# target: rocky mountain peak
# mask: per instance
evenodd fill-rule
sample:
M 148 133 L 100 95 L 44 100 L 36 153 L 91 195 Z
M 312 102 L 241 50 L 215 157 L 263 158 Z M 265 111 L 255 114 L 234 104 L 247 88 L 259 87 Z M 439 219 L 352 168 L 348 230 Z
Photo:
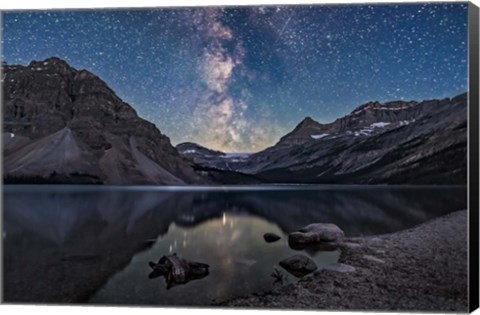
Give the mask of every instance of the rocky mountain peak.
M 303 121 L 275 145 L 251 156 L 248 160 L 235 166 L 237 171 L 247 172 L 267 181 L 291 183 L 295 182 L 322 183 L 353 183 L 442 184 L 465 184 L 467 176 L 466 158 L 467 146 L 467 94 L 463 93 L 450 99 L 415 101 L 370 102 L 357 107 L 352 113 L 327 124 L 318 124 L 319 127 L 305 127 Z
M 312 118 L 308 116 L 302 120 L 292 131 L 283 137 L 279 140 L 278 144 L 288 145 L 297 144 L 304 141 L 304 139 L 309 137 L 310 134 L 318 132 L 324 129 L 326 126 L 312 119 Z
M 77 70 L 69 65 L 66 61 L 57 57 L 51 57 L 41 61 L 37 61 L 35 60 L 30 62 L 26 69 L 27 70 L 38 72 L 54 73 L 66 75 L 70 75 L 74 74 Z
M 196 143 L 190 142 L 183 142 L 185 143 L 181 143 L 176 146 L 177 151 L 182 155 L 187 156 L 192 156 L 200 154 L 207 155 L 220 156 L 224 156 L 225 154 L 224 152 L 213 150 L 205 147 Z
M 314 120 L 309 116 L 307 116 L 296 126 L 298 127 L 302 127 L 321 126 L 321 124 Z
M 70 67 L 70 65 L 64 60 L 58 57 L 53 56 L 41 61 L 34 60 L 30 62 L 29 67 L 44 65 L 57 66 L 63 66 Z
M 428 114 L 437 108 L 447 109 L 456 104 L 464 104 L 468 95 L 464 93 L 451 99 L 449 98 L 440 100 L 436 99 L 421 101 L 422 102 L 400 100 L 385 102 L 372 101 L 363 104 L 357 107 L 349 114 L 330 123 L 322 124 L 315 121 L 309 116 L 304 119 L 289 133 L 280 139 L 277 145 L 286 146 L 296 145 L 321 139 L 328 139 L 346 134 L 354 136 L 356 135 L 363 136 L 370 135 L 389 130 L 392 128 L 409 124 Z
M 452 102 L 454 103 L 465 102 L 465 104 L 468 100 L 468 93 L 466 92 L 461 94 L 460 94 L 452 98 Z
M 134 109 L 128 104 L 122 101 L 104 81 L 88 70 L 77 70 L 60 58 L 54 57 L 39 61 L 32 61 L 28 66 L 14 65 L 3 65 L 4 131 L 10 133 L 31 143 L 29 150 L 38 151 L 41 146 L 58 150 L 49 144 L 57 138 L 51 136 L 68 126 L 72 133 L 71 142 L 86 151 L 91 158 L 92 170 L 96 169 L 94 175 L 109 183 L 120 183 L 123 175 L 128 183 L 128 177 L 134 182 L 141 182 L 147 177 L 154 183 L 165 182 L 176 183 L 195 180 L 196 176 L 171 144 L 169 139 L 158 130 L 155 125 L 139 117 Z M 116 164 L 117 168 L 126 172 L 113 178 L 108 169 Z M 24 161 L 21 166 L 29 165 L 30 161 Z M 173 179 L 170 174 L 176 174 L 179 179 Z
M 366 111 L 375 112 L 373 111 L 386 110 L 400 110 L 407 109 L 413 107 L 418 104 L 417 102 L 413 101 L 392 101 L 384 103 L 379 102 L 375 101 L 376 102 L 369 102 L 365 104 L 361 105 L 353 110 L 350 115 L 356 115 Z

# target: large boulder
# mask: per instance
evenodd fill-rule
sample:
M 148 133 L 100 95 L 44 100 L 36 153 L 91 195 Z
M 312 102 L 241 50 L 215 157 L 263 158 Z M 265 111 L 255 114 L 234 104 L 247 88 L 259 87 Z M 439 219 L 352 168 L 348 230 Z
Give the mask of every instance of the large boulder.
M 279 262 L 280 266 L 293 275 L 297 277 L 302 277 L 316 270 L 317 266 L 313 260 L 303 255 L 295 255 Z
M 343 241 L 344 233 L 337 225 L 329 223 L 316 223 L 305 226 L 296 232 L 291 233 L 289 236 L 289 243 L 294 244 L 326 244 L 330 243 L 337 244 Z

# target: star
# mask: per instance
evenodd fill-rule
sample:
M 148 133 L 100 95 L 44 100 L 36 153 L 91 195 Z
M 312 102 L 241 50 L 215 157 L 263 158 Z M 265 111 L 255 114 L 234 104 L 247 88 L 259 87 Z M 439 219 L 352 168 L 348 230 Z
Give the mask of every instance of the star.
M 174 144 L 189 141 L 229 152 L 247 152 L 258 151 L 274 144 L 308 115 L 323 123 L 330 122 L 349 113 L 359 105 L 371 101 L 389 101 L 399 99 L 419 100 L 450 97 L 467 91 L 467 3 L 423 3 L 419 4 L 334 5 L 164 8 L 71 11 L 6 11 L 3 16 L 2 60 L 10 64 L 27 64 L 32 60 L 42 60 L 56 55 L 78 69 L 87 69 L 100 77 L 126 102 L 133 106 L 140 116 L 153 122 Z

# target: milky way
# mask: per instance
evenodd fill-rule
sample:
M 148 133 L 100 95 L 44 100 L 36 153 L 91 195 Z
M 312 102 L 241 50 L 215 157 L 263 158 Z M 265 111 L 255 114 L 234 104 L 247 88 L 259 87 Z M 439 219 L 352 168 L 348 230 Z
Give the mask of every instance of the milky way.
M 54 55 L 64 59 L 77 69 L 87 69 L 103 78 L 117 94 L 136 109 L 140 116 L 155 123 L 175 144 L 189 140 L 223 151 L 257 151 L 273 144 L 307 115 L 321 122 L 329 122 L 350 112 L 357 106 L 371 100 L 385 101 L 398 99 L 413 100 L 450 97 L 467 90 L 467 3 L 444 4 L 294 6 L 181 8 L 122 10 L 43 11 L 3 12 L 3 59 L 10 64 L 27 64 L 32 60 L 41 60 Z

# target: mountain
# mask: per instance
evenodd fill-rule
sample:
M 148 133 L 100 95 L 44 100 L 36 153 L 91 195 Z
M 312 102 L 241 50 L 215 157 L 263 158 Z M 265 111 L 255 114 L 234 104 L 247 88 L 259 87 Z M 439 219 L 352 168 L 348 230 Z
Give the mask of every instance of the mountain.
M 314 137 L 322 137 L 322 133 L 324 129 L 324 125 L 321 124 L 315 121 L 310 117 L 306 117 L 305 119 L 296 126 L 294 130 L 289 133 L 281 138 L 278 145 L 291 145 L 300 144 L 311 138 L 311 134 Z
M 212 150 L 195 143 L 190 142 L 186 142 L 177 145 L 176 148 L 180 154 L 186 159 L 193 162 L 194 164 L 210 168 L 227 170 L 231 171 L 237 168 L 236 164 L 241 163 L 247 160 L 251 153 L 225 153 L 220 151 Z
M 6 182 L 47 182 L 123 184 L 157 184 L 180 185 L 190 183 L 204 183 L 203 179 L 196 174 L 190 164 L 182 158 L 171 144 L 169 138 L 161 133 L 155 125 L 139 117 L 134 109 L 128 104 L 124 102 L 97 76 L 86 70 L 77 70 L 58 58 L 53 57 L 42 61 L 33 61 L 27 66 L 2 64 L 3 112 L 4 174 Z
M 467 93 L 449 99 L 411 102 L 398 101 L 385 103 L 371 102 L 358 107 L 349 114 L 329 124 L 321 124 L 308 117 L 301 122 L 289 133 L 280 139 L 278 143 L 235 164 L 235 171 L 253 174 L 264 181 L 282 183 L 324 183 L 359 184 L 466 184 L 467 174 Z
M 196 172 L 201 176 L 212 183 L 217 184 L 239 184 L 246 185 L 261 184 L 266 182 L 251 174 L 247 174 L 235 171 L 236 167 L 236 164 L 244 162 L 250 154 L 246 153 L 226 153 L 206 148 L 198 144 L 190 142 L 177 144 L 176 148 L 181 156 L 191 163 Z
M 192 161 L 196 163 L 206 163 L 211 158 L 219 158 L 227 156 L 224 152 L 209 149 L 198 144 L 190 142 L 185 142 L 177 145 L 176 148 L 179 154 Z
M 134 109 L 122 100 L 97 76 L 86 70 L 78 70 L 56 57 L 40 61 L 33 61 L 27 66 L 2 64 L 3 109 L 4 179 L 5 183 L 79 183 L 175 185 L 194 184 L 320 183 L 363 184 L 466 184 L 467 174 L 467 93 L 440 100 L 414 101 L 370 102 L 358 107 L 349 114 L 330 123 L 323 124 L 307 117 L 273 146 L 255 154 L 226 153 L 212 150 L 193 143 L 182 143 L 173 148 L 168 137 L 161 133 L 155 125 L 139 117 Z

